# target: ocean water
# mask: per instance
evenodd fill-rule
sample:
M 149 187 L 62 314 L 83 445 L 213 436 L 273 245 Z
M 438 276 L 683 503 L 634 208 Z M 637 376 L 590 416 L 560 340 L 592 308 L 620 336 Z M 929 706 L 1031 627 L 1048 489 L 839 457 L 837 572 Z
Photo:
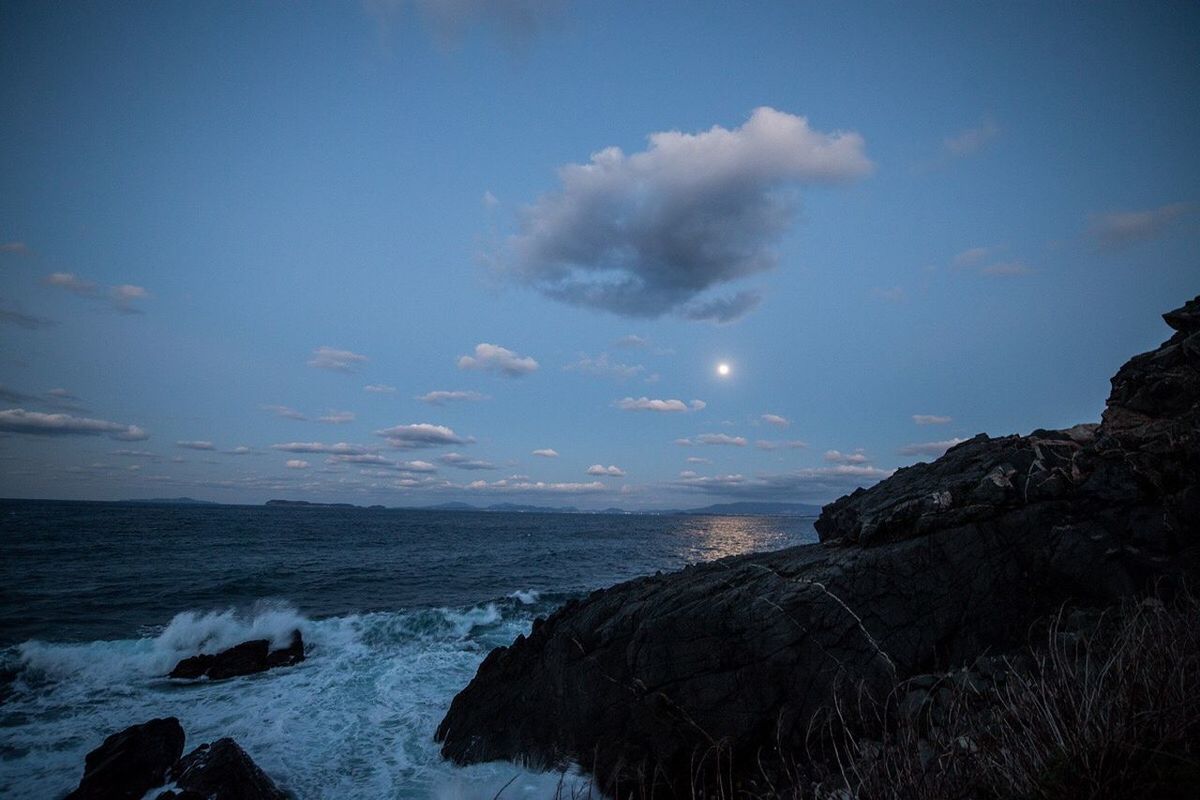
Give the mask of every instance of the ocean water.
M 176 507 L 83 503 L 1 501 L 0 523 L 0 798 L 59 798 L 78 783 L 85 754 L 111 733 L 153 717 L 176 715 L 187 733 L 186 747 L 232 735 L 279 785 L 300 798 L 494 798 L 544 798 L 569 776 L 531 772 L 504 762 L 459 768 L 442 761 L 432 737 L 454 694 L 469 681 L 488 650 L 511 641 L 567 599 L 632 577 L 731 555 L 816 541 L 811 520 L 797 518 L 528 514 L 273 507 Z M 308 659 L 298 666 L 220 682 L 174 682 L 163 677 L 179 659 L 254 638 L 272 638 L 281 645 L 297 626 L 306 640 Z

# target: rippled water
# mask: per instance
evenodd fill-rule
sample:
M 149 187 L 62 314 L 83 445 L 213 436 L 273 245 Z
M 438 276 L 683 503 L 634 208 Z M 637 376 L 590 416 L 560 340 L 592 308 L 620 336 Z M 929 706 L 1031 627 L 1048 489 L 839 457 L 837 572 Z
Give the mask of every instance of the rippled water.
M 141 507 L 110 504 L 0 502 L 0 681 L 0 796 L 8 798 L 60 797 L 77 783 L 85 754 L 109 733 L 155 716 L 177 715 L 188 734 L 188 746 L 232 735 L 279 784 L 302 798 L 490 798 L 514 776 L 503 797 L 541 797 L 551 793 L 560 776 L 529 774 L 505 763 L 456 768 L 441 760 L 431 736 L 450 702 L 491 648 L 507 643 L 567 598 L 635 576 L 753 550 L 775 549 L 815 540 L 811 521 L 792 518 L 526 514 L 266 507 Z M 162 677 L 180 657 L 214 651 L 250 638 L 284 638 L 298 626 L 305 636 L 309 658 L 299 666 L 222 682 L 178 683 Z

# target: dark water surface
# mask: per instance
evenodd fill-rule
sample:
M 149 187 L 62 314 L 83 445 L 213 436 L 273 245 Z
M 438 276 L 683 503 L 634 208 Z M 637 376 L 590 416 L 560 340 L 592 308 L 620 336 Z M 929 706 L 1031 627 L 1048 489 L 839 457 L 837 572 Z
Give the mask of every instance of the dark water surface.
M 223 735 L 233 735 L 274 778 L 299 797 L 488 798 L 519 770 L 506 764 L 457 769 L 441 761 L 430 737 L 453 696 L 469 679 L 487 651 L 512 639 L 569 597 L 640 575 L 725 556 L 816 541 L 811 520 L 797 518 L 547 514 L 228 506 L 148 506 L 3 500 L 0 506 L 0 681 L 0 797 L 60 797 L 78 781 L 84 754 L 111 731 L 167 713 L 182 719 L 190 747 Z M 162 678 L 178 658 L 256 638 L 284 639 L 297 626 L 305 633 L 310 659 L 297 667 L 224 682 L 181 685 Z M 522 773 L 505 796 L 541 796 L 557 777 Z

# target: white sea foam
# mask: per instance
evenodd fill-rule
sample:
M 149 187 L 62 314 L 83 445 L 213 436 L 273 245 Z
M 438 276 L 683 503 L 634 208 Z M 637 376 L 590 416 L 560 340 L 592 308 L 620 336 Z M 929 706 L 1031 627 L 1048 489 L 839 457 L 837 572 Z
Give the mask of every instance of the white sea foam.
M 551 797 L 560 776 L 531 773 L 506 763 L 456 768 L 441 759 L 433 735 L 455 692 L 469 681 L 485 653 L 527 631 L 532 616 L 521 607 L 489 604 L 472 608 L 381 612 L 310 621 L 286 605 L 263 605 L 247 611 L 184 612 L 176 616 L 158 635 L 141 639 L 77 644 L 28 642 L 5 656 L 20 668 L 12 697 L 3 705 L 0 732 L 0 796 L 12 799 L 61 796 L 78 782 L 85 754 L 110 733 L 157 716 L 178 716 L 187 735 L 187 748 L 230 735 L 284 788 L 301 798 L 434 798 L 444 800 L 490 798 L 516 774 L 504 797 Z M 250 638 L 270 638 L 281 646 L 296 627 L 304 633 L 309 659 L 295 667 L 219 682 L 177 683 L 162 677 L 179 658 L 201 651 L 212 652 Z
M 540 598 L 540 593 L 536 590 L 530 589 L 528 590 L 519 590 L 509 595 L 509 597 L 514 598 L 524 605 L 531 605 L 537 602 Z

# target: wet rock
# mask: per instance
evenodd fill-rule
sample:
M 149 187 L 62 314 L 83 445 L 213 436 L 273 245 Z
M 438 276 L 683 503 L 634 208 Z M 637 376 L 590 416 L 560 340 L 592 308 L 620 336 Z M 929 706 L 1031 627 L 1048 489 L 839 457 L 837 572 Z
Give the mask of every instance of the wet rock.
M 270 641 L 266 639 L 248 641 L 215 654 L 202 654 L 181 660 L 170 673 L 168 677 L 192 679 L 207 677 L 214 680 L 262 672 L 275 667 L 293 665 L 304 660 L 304 647 L 300 630 L 294 630 L 288 647 L 270 651 Z
M 173 792 L 160 794 L 157 800 L 165 800 L 172 797 L 183 800 L 198 796 L 214 800 L 285 800 L 287 797 L 232 738 L 222 738 L 210 744 L 203 744 L 181 759 L 171 768 L 169 777 L 176 787 Z
M 553 767 L 573 761 L 593 770 L 601 786 L 644 785 L 647 774 L 689 787 L 704 759 L 721 748 L 740 781 L 775 759 L 803 754 L 810 723 L 836 692 L 850 685 L 882 698 L 907 678 L 977 663 L 984 669 L 963 679 L 981 686 L 1006 670 L 978 658 L 1012 652 L 1026 643 L 1031 624 L 1069 604 L 1098 608 L 1200 571 L 1200 302 L 1199 298 L 1164 316 L 1176 333 L 1156 351 L 1135 357 L 1118 372 L 1102 423 L 995 438 L 982 434 L 951 449 L 938 460 L 899 470 L 889 479 L 827 505 L 816 525 L 823 544 L 737 557 L 621 584 L 564 606 L 535 627 L 529 636 L 490 653 L 469 685 L 456 697 L 436 733 L 445 757 L 461 763 L 506 759 Z M 934 683 L 904 703 L 934 709 L 935 723 L 950 694 Z
M 86 755 L 84 775 L 78 787 L 67 796 L 67 800 L 138 800 L 149 790 L 164 783 L 164 776 L 182 754 L 185 736 L 178 720 L 172 717 L 149 720 L 111 735 L 98 747 Z

